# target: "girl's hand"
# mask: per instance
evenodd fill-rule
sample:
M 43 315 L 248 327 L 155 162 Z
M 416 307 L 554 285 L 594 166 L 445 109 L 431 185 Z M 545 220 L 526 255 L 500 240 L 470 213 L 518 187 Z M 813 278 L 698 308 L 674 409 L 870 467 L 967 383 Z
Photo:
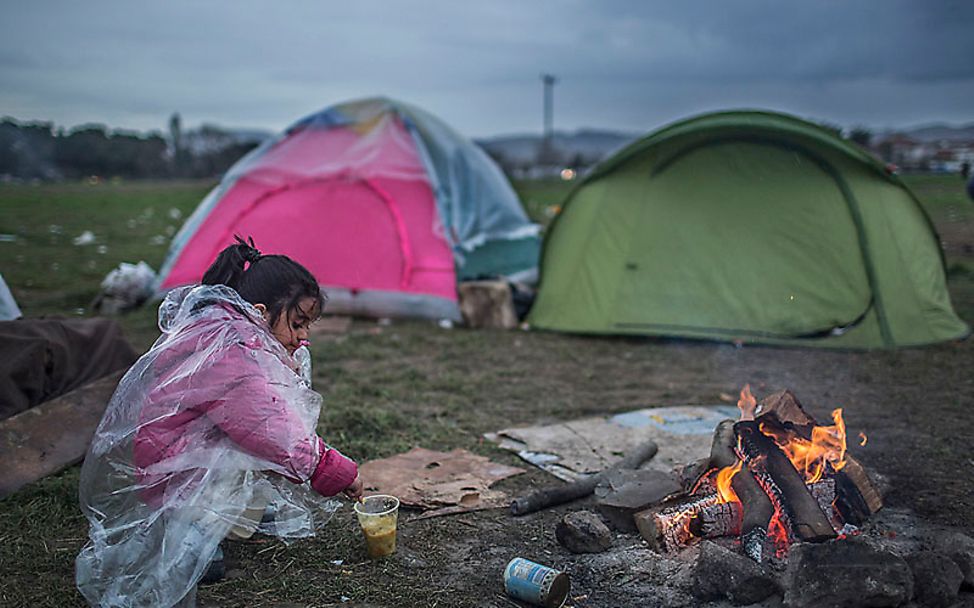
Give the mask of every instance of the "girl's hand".
M 362 498 L 364 490 L 364 484 L 360 477 L 357 475 L 355 479 L 342 491 L 345 496 L 352 500 L 358 501 Z

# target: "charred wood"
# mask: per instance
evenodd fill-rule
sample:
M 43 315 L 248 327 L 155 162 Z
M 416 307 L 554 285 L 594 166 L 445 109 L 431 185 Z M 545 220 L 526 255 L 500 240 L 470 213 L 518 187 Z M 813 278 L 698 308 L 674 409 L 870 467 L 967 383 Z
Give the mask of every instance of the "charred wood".
M 701 538 L 715 538 L 725 536 L 737 536 L 741 534 L 742 512 L 741 502 L 726 502 L 713 505 L 699 510 L 688 522 L 688 529 L 693 536 Z
M 720 499 L 716 493 L 707 495 L 686 497 L 667 501 L 656 507 L 639 512 L 634 517 L 637 528 L 642 536 L 648 543 L 652 549 L 658 552 L 666 552 L 675 550 L 687 544 L 693 537 L 688 527 L 690 519 L 700 511 L 718 503 Z
M 787 516 L 787 521 L 783 521 L 797 538 L 804 541 L 822 541 L 835 537 L 835 532 L 828 518 L 808 490 L 801 476 L 788 458 L 771 438 L 762 433 L 756 421 L 738 422 L 734 428 L 741 440 L 746 462 L 753 472 L 756 468 L 767 476 L 755 476 L 771 499 L 780 509 L 781 515 Z
M 845 466 L 835 474 L 836 492 L 835 507 L 844 520 L 853 525 L 860 526 L 871 515 L 881 509 L 883 504 L 881 495 L 878 489 L 870 480 L 861 464 L 853 458 L 847 454 Z
M 763 422 L 772 422 L 778 427 L 787 430 L 791 430 L 807 440 L 812 438 L 812 428 L 818 424 L 814 418 L 805 412 L 797 398 L 789 389 L 765 397 L 758 405 L 755 411 L 756 419 Z
M 592 494 L 597 484 L 604 480 L 610 472 L 621 469 L 635 469 L 655 455 L 658 450 L 657 444 L 649 441 L 636 447 L 633 451 L 620 461 L 601 472 L 573 482 L 539 489 L 529 494 L 515 498 L 511 504 L 511 511 L 513 515 L 519 516 L 564 503 Z
M 752 531 L 757 530 L 766 535 L 774 510 L 773 506 L 768 496 L 758 483 L 753 474 L 748 468 L 744 468 L 731 479 L 731 486 L 742 505 L 740 532 L 742 536 L 749 535 Z M 739 458 L 736 451 L 737 439 L 734 420 L 725 420 L 719 424 L 715 432 L 710 456 L 711 465 L 717 469 L 735 465 Z

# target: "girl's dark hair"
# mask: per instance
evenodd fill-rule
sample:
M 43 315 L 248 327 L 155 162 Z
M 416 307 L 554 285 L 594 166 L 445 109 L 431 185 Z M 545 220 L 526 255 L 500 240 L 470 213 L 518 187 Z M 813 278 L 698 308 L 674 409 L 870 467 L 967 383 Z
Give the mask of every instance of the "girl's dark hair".
M 243 299 L 252 304 L 262 303 L 267 307 L 270 325 L 274 325 L 285 310 L 289 314 L 298 309 L 298 304 L 301 299 L 308 297 L 315 299 L 314 317 L 318 316 L 324 308 L 325 298 L 315 277 L 302 265 L 283 255 L 262 255 L 256 248 L 252 238 L 247 241 L 235 235 L 236 243 L 225 248 L 203 275 L 202 285 L 225 285 L 234 289 Z

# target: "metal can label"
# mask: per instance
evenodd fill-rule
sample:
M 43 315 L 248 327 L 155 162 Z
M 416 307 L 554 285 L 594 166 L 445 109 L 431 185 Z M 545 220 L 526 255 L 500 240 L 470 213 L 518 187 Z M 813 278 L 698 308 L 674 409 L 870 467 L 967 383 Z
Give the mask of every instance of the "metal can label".
M 553 569 L 519 557 L 511 560 L 505 569 L 504 576 L 505 590 L 511 597 L 537 605 L 554 608 L 561 606 L 567 597 L 568 591 L 567 575 Z

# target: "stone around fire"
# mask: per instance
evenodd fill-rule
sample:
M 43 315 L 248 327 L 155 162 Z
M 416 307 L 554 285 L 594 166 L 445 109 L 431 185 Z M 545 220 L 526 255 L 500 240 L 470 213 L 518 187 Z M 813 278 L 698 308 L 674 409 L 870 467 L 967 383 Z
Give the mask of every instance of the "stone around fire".
M 610 530 L 597 514 L 587 511 L 580 511 L 567 514 L 557 526 L 555 531 L 558 542 L 573 553 L 598 553 L 606 550 L 613 544 L 612 534 Z
M 957 598 L 963 579 L 963 575 L 960 568 L 951 557 L 943 553 L 931 551 L 921 551 L 907 556 L 906 560 L 914 574 L 914 598 L 920 606 L 932 608 L 948 608 Z
M 865 607 L 878 608 L 899 606 L 912 599 L 914 587 L 912 571 L 904 559 L 892 553 L 873 548 L 859 539 L 849 538 L 819 544 L 803 543 L 792 546 L 789 553 L 789 564 L 784 577 L 785 594 L 784 603 L 789 608 L 856 608 Z
M 779 584 L 771 573 L 747 557 L 724 548 L 710 541 L 705 541 L 701 546 L 700 553 L 695 567 L 693 593 L 702 600 L 728 599 L 735 605 L 746 605 L 761 601 L 781 591 Z

